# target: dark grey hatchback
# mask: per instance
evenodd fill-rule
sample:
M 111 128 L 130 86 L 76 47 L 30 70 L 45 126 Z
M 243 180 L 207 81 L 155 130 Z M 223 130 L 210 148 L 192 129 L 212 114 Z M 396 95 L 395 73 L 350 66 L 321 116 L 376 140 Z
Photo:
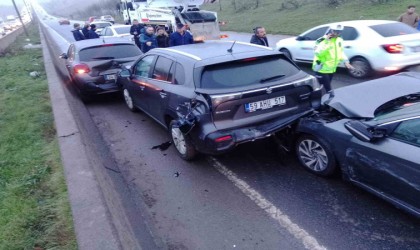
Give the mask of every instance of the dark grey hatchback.
M 138 60 L 131 69 L 122 71 L 120 75 L 125 100 L 129 109 L 134 110 L 139 108 L 169 130 L 174 144 L 183 159 L 190 160 L 199 152 L 210 154 L 216 154 L 226 152 L 239 144 L 267 137 L 277 132 L 311 112 L 320 104 L 321 88 L 316 79 L 301 70 L 283 54 L 268 48 L 247 43 L 215 41 L 163 49 L 153 49 Z

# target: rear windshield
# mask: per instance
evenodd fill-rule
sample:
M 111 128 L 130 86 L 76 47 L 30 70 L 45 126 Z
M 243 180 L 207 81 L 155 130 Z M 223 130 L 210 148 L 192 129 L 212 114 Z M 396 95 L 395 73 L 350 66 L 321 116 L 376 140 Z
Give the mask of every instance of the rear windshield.
M 92 47 L 81 50 L 79 54 L 80 61 L 85 61 L 106 60 L 117 59 L 138 56 L 142 53 L 140 51 L 135 45 L 127 44 L 119 44 L 115 45 L 109 45 Z
M 377 25 L 373 25 L 369 27 L 371 28 L 379 34 L 384 37 L 390 37 L 404 35 L 416 33 L 420 32 L 419 31 L 403 23 L 395 22 L 397 23 L 389 23 Z
M 125 34 L 130 33 L 130 26 L 126 26 L 128 27 L 121 27 L 115 28 L 115 30 L 117 33 L 118 34 Z
M 277 55 L 275 56 L 243 59 L 243 60 L 220 64 L 208 66 L 204 69 L 201 81 L 201 88 L 213 89 L 218 88 L 231 88 L 247 86 L 255 84 L 260 84 L 262 85 L 269 82 L 278 80 L 296 74 L 301 70 L 294 65 Z

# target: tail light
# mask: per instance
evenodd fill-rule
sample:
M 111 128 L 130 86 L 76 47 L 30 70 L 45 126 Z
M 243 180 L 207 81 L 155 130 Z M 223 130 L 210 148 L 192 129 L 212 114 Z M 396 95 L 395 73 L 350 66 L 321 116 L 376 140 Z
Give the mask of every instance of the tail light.
M 89 73 L 91 71 L 88 65 L 84 64 L 78 64 L 73 67 L 73 69 L 74 73 L 79 74 Z
M 228 136 L 223 136 L 215 139 L 215 142 L 218 143 L 229 141 L 233 139 L 231 135 L 226 135 Z
M 384 44 L 386 45 L 382 45 L 382 46 L 385 50 L 386 51 L 389 53 L 394 54 L 402 53 L 404 49 L 404 46 L 400 44 Z

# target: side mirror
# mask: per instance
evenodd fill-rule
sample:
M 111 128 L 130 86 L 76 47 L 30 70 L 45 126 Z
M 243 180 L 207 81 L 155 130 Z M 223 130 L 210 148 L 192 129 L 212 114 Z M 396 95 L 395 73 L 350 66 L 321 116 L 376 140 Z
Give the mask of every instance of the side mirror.
M 120 71 L 119 76 L 122 77 L 130 77 L 131 75 L 131 71 L 128 69 L 122 69 L 124 70 Z
M 59 58 L 64 59 L 68 59 L 68 57 L 66 53 L 62 53 L 59 57 Z
M 355 137 L 360 140 L 366 142 L 371 142 L 377 139 L 383 138 L 385 136 L 385 132 L 380 130 L 376 130 L 360 121 L 349 121 L 344 124 L 345 128 Z

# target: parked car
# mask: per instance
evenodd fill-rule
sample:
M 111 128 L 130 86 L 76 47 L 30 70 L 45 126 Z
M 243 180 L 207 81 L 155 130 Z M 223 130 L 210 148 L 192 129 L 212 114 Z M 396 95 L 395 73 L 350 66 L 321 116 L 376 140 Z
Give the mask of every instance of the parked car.
M 99 18 L 96 16 L 92 16 L 88 18 L 88 22 L 90 23 L 96 20 L 97 19 Z
M 368 76 L 375 72 L 396 72 L 409 66 L 419 64 L 420 62 L 420 32 L 406 24 L 394 21 L 376 20 L 358 20 L 354 21 L 339 22 L 345 27 L 342 33 L 344 50 L 351 63 L 357 69 L 349 71 L 350 75 L 357 78 L 363 78 Z M 297 62 L 312 62 L 314 55 L 314 49 L 315 41 L 326 33 L 329 26 L 337 23 L 331 23 L 318 26 L 302 33 L 298 36 L 281 40 L 276 44 L 276 48 Z
M 170 131 L 172 141 L 180 156 L 187 161 L 193 159 L 197 152 L 212 154 L 219 154 L 229 151 L 239 144 L 265 138 L 281 130 L 301 117 L 306 115 L 319 105 L 321 88 L 317 80 L 300 69 L 284 55 L 270 48 L 239 42 L 209 41 L 205 43 L 151 50 L 142 57 L 128 70 L 121 71 L 121 82 L 123 86 L 123 92 L 127 107 L 131 110 L 141 109 Z
M 93 95 L 119 91 L 120 88 L 117 82 L 117 74 L 123 66 L 128 65 L 136 61 L 142 53 L 138 47 L 124 39 L 118 38 L 104 38 L 102 39 L 91 39 L 75 42 L 70 45 L 67 53 L 63 53 L 60 57 L 66 60 L 66 66 L 72 82 L 81 96 L 82 100 L 87 101 Z
M 94 21 L 89 24 L 95 24 L 96 26 L 96 33 L 98 34 L 102 33 L 101 32 L 105 27 L 112 26 L 112 23 L 108 22 L 100 21 Z
M 5 31 L 9 31 L 13 30 L 13 28 L 9 23 L 5 23 L 3 26 L 3 28 Z
M 66 18 L 60 18 L 58 22 L 59 22 L 60 25 L 70 25 L 70 21 Z
M 100 21 L 104 21 L 109 22 L 113 24 L 115 23 L 115 22 L 114 18 L 110 15 L 105 15 L 100 17 Z
M 407 72 L 346 87 L 335 89 L 335 96 L 327 104 L 331 110 L 318 113 L 309 117 L 301 119 L 297 128 L 299 136 L 296 142 L 296 150 L 298 158 L 304 168 L 313 173 L 322 176 L 328 176 L 340 169 L 345 179 L 370 192 L 415 215 L 420 218 L 420 73 L 412 72 Z
M 133 41 L 133 35 L 130 34 L 130 30 L 131 26 L 129 25 L 111 25 L 113 26 L 108 26 L 103 29 L 102 30 L 99 35 L 102 37 L 120 37 L 128 39 L 129 41 Z

